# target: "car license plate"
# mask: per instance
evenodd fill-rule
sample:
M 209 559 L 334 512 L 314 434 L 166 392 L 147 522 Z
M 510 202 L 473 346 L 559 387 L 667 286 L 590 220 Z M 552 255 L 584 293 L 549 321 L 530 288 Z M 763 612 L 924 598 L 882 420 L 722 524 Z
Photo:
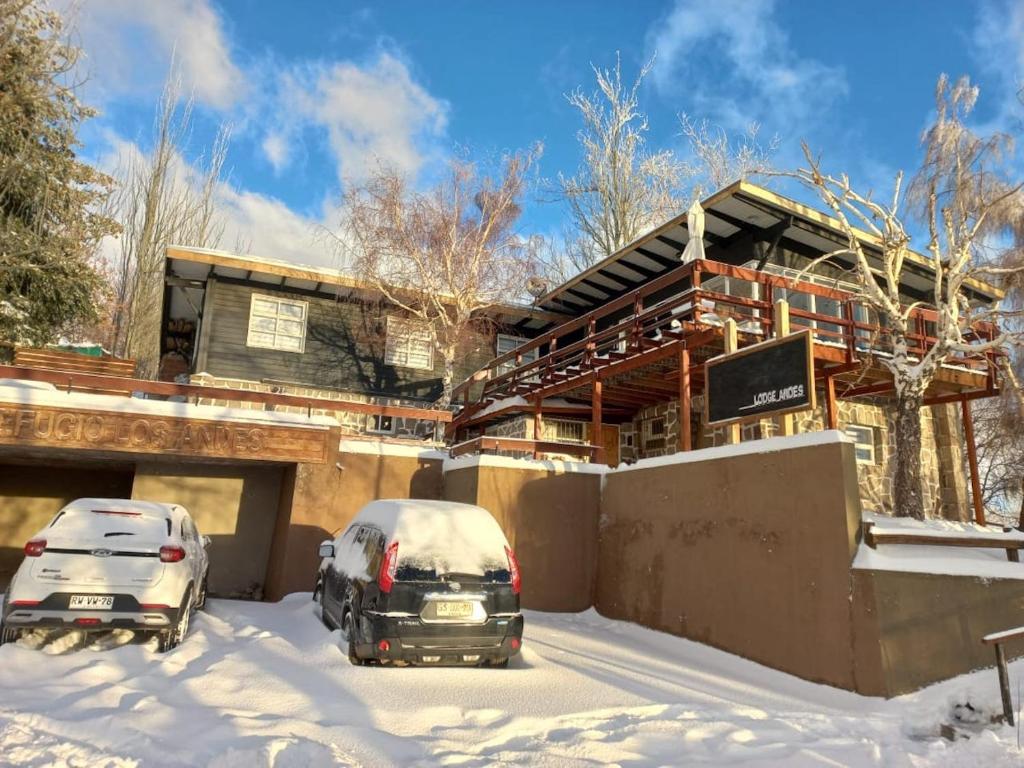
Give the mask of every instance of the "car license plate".
M 435 602 L 436 617 L 441 618 L 467 618 L 473 615 L 473 604 L 468 601 Z
M 71 595 L 69 609 L 92 610 L 111 610 L 113 605 L 113 596 L 91 595 Z

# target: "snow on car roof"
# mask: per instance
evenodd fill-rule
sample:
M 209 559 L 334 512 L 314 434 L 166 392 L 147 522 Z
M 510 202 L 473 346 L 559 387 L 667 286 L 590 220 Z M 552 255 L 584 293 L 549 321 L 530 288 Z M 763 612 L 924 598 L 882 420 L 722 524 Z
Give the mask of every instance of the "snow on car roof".
M 399 541 L 399 561 L 432 564 L 449 572 L 482 573 L 490 568 L 507 565 L 505 550 L 507 541 L 498 523 L 488 511 L 478 506 L 445 501 L 411 500 L 379 500 L 366 505 L 357 515 L 354 522 L 372 525 L 381 528 L 389 542 Z
M 138 500 L 99 498 L 82 498 L 71 502 L 63 508 L 63 512 L 94 511 L 100 511 L 130 514 L 134 513 L 146 517 L 155 517 L 164 518 L 172 514 L 181 507 L 173 504 Z

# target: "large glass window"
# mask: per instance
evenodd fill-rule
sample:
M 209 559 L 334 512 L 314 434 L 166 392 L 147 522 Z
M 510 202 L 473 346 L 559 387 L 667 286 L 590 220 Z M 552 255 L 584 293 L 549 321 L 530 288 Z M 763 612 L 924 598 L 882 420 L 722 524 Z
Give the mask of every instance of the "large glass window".
M 531 340 L 525 338 L 502 334 L 498 334 L 496 340 L 496 358 L 502 355 L 512 351 Z M 535 347 L 531 349 L 524 351 L 521 356 L 522 364 L 532 362 L 538 359 L 539 348 Z M 499 375 L 517 367 L 514 360 L 510 360 L 498 366 L 497 373 Z
M 876 464 L 876 454 L 875 449 L 874 428 L 861 425 L 851 424 L 845 428 L 846 434 L 854 439 L 856 443 L 855 447 L 856 459 L 858 463 L 871 464 Z
M 300 353 L 304 351 L 308 311 L 308 302 L 257 294 L 253 294 L 251 298 L 250 313 L 246 346 L 272 349 Z

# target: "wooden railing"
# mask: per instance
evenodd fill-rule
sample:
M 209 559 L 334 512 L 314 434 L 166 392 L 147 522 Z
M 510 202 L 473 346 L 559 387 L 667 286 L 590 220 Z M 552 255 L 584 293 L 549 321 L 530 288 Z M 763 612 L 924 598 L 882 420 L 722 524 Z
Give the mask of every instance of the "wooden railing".
M 587 444 L 488 436 L 481 436 L 453 445 L 448 452 L 452 458 L 469 454 L 479 454 L 488 451 L 501 451 L 532 454 L 536 457 L 541 454 L 559 454 L 573 456 L 590 461 L 594 458 L 599 447 Z
M 879 528 L 870 523 L 864 523 L 864 542 L 874 550 L 880 545 L 910 545 L 967 548 L 1005 549 L 1008 561 L 1019 562 L 1019 553 L 1024 547 L 1024 539 L 1010 536 L 1008 530 L 1002 535 L 996 532 L 988 533 L 965 533 L 961 535 L 950 535 L 930 534 L 925 531 Z
M 84 391 L 104 394 L 119 393 L 126 395 L 137 392 L 164 398 L 175 397 L 216 400 L 231 403 L 259 403 L 269 410 L 279 407 L 289 407 L 305 409 L 309 415 L 314 411 L 355 413 L 447 423 L 452 420 L 452 412 L 444 410 L 387 405 L 227 388 L 144 380 L 123 377 L 5 365 L 0 365 L 0 378 L 50 383 L 62 391 Z
M 681 338 L 698 327 L 720 325 L 727 317 L 737 321 L 740 333 L 753 338 L 768 338 L 772 331 L 772 305 L 776 298 L 788 298 L 791 330 L 812 329 L 816 343 L 844 350 L 848 363 L 867 353 L 886 354 L 893 349 L 889 331 L 872 317 L 873 313 L 850 292 L 777 274 L 700 259 L 678 267 L 631 292 L 566 323 L 494 359 L 453 390 L 455 398 L 468 405 L 471 388 L 483 381 L 481 400 L 513 395 L 566 379 L 596 366 L 613 363 Z M 908 335 L 911 355 L 921 356 L 937 341 L 929 332 L 937 320 L 937 312 L 920 307 L 912 313 L 913 332 Z M 993 367 L 992 353 L 954 353 L 947 362 L 987 374 Z M 986 325 L 972 332 L 982 341 L 993 338 L 994 328 Z M 833 312 L 811 311 L 800 306 L 826 303 Z

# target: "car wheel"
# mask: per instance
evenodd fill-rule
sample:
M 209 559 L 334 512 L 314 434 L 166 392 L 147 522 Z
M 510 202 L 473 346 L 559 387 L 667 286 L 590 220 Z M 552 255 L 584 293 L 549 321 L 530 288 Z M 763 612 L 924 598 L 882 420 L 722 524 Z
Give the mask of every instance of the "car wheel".
M 163 653 L 169 651 L 178 646 L 187 634 L 193 607 L 193 603 L 190 590 L 187 590 L 179 611 L 177 624 L 172 628 L 159 633 L 158 652 Z
M 354 633 L 354 625 L 352 617 L 352 613 L 350 610 L 345 613 L 343 620 L 342 631 L 343 636 L 347 639 L 347 652 L 350 663 L 357 666 L 362 666 L 366 664 L 366 661 L 360 658 L 357 654 Z

